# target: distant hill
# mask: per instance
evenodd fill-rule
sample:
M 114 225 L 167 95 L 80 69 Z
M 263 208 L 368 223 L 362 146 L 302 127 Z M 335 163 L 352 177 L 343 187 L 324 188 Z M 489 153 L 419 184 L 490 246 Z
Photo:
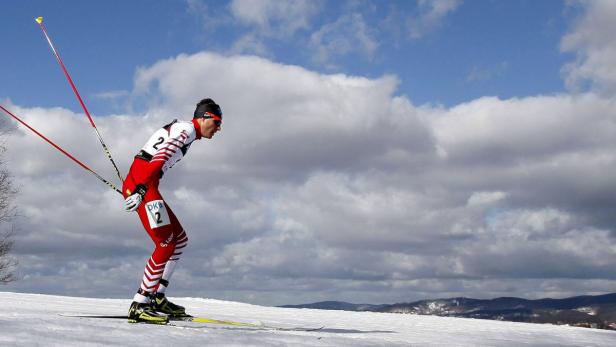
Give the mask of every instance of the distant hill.
M 336 301 L 327 301 L 301 305 L 286 305 L 281 307 L 337 310 L 382 312 L 423 315 L 431 315 L 485 319 L 537 323 L 563 324 L 616 330 L 616 293 L 596 296 L 579 296 L 562 299 L 547 299 L 530 300 L 512 297 L 504 297 L 488 300 L 484 300 L 460 297 L 456 298 L 427 300 L 415 301 L 417 302 L 378 305 L 372 304 L 358 304 Z
M 359 304 L 356 304 L 338 301 L 323 301 L 309 304 L 295 305 L 284 305 L 279 307 L 290 308 L 309 308 L 313 309 L 334 310 L 357 311 L 366 311 L 379 312 L 379 309 L 388 305 Z

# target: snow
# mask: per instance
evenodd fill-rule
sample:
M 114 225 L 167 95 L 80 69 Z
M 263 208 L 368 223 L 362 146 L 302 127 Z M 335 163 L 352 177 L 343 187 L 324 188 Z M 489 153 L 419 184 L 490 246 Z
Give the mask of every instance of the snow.
M 575 310 L 582 313 L 585 313 L 593 316 L 597 314 L 596 310 L 591 307 L 582 307 Z
M 212 318 L 264 324 L 285 327 L 326 327 L 322 330 L 313 332 L 299 331 L 275 331 L 255 328 L 182 322 L 187 328 L 128 323 L 124 320 L 64 317 L 60 314 L 125 315 L 130 303 L 130 299 L 97 299 L 4 292 L 0 292 L 0 346 L 98 346 L 102 345 L 161 346 L 201 346 L 205 345 L 230 346 L 616 346 L 616 332 L 603 330 L 571 327 L 404 314 L 336 311 L 268 307 L 210 299 L 192 298 L 172 298 L 175 302 L 184 305 L 191 314 Z

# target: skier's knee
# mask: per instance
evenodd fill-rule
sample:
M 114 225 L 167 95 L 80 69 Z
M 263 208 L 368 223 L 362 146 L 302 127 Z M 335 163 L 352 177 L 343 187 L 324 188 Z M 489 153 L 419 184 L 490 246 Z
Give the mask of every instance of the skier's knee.
M 182 230 L 178 235 L 177 239 L 176 240 L 176 249 L 181 249 L 185 247 L 187 247 L 186 246 L 188 242 L 188 238 L 186 233 L 182 228 Z

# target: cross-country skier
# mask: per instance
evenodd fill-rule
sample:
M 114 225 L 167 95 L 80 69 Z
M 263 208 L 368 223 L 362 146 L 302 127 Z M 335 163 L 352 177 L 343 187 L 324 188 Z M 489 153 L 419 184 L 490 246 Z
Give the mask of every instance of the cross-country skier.
M 164 295 L 175 267 L 188 241 L 187 235 L 174 214 L 159 192 L 159 182 L 165 172 L 184 157 L 193 141 L 203 138 L 211 139 L 221 128 L 222 112 L 219 106 L 211 98 L 201 100 L 197 105 L 192 121 L 181 121 L 175 120 L 156 131 L 150 138 L 135 157 L 124 183 L 122 191 L 125 197 L 125 209 L 129 212 L 136 210 L 145 229 L 155 244 L 154 251 L 146 264 L 141 284 L 129 309 L 128 318 L 130 322 L 144 322 L 166 324 L 170 317 L 187 316 L 184 308 L 169 301 Z

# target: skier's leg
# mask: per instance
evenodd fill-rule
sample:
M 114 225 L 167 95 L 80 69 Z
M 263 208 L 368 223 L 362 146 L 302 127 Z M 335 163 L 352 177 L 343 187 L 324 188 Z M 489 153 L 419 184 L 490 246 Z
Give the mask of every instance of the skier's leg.
M 163 275 L 164 270 L 167 263 L 174 253 L 176 244 L 176 239 L 174 231 L 178 229 L 178 225 L 170 217 L 168 208 L 157 189 L 150 188 L 147 193 L 142 204 L 137 211 L 145 229 L 154 243 L 155 247 L 153 253 L 146 263 L 140 289 L 134 298 L 134 301 L 141 302 L 149 302 L 150 298 L 156 290 Z
M 172 233 L 170 237 L 173 241 L 173 248 L 165 265 L 161 270 L 160 276 L 161 276 L 154 294 L 152 303 L 156 310 L 157 311 L 165 313 L 171 316 L 179 317 L 183 317 L 187 316 L 184 307 L 173 303 L 168 300 L 165 295 L 165 291 L 168 285 L 172 274 L 185 246 L 187 245 L 188 239 L 184 231 L 179 222 L 171 210 L 166 206 L 172 228 Z
M 168 209 L 169 215 L 171 219 L 172 224 L 176 226 L 175 231 L 174 229 L 175 246 L 174 252 L 166 264 L 160 281 L 158 287 L 156 291 L 158 293 L 165 293 L 166 289 L 169 285 L 169 281 L 182 254 L 184 249 L 188 242 L 188 238 L 186 233 L 180 224 L 177 218 L 173 212 L 169 207 Z
M 156 312 L 157 308 L 153 305 L 152 298 L 162 276 L 165 266 L 167 262 L 174 252 L 175 248 L 175 241 L 173 233 L 173 228 L 167 215 L 164 201 L 155 188 L 147 192 L 144 201 L 137 211 L 145 228 L 155 245 L 154 251 L 146 263 L 139 290 L 135 295 L 128 314 L 129 322 L 137 322 L 142 321 L 165 324 L 169 318 Z
M 152 306 L 150 296 L 152 295 L 147 290 L 147 286 L 157 285 L 157 280 L 154 284 L 146 281 L 156 280 L 159 264 L 166 262 L 163 256 L 161 261 L 161 251 L 156 249 L 165 248 L 158 245 L 161 243 L 155 241 L 156 247 L 154 252 L 146 264 L 142 283 L 131 304 L 128 313 L 128 322 L 144 322 L 161 324 L 165 324 L 170 320 L 166 315 L 157 313 Z M 144 201 L 137 211 L 140 218 L 146 230 L 153 240 L 156 233 L 152 233 L 149 227 L 149 220 L 145 208 L 145 203 L 154 201 L 159 199 L 162 201 L 156 185 L 148 186 L 149 190 L 146 194 Z M 134 170 L 139 170 L 140 166 L 145 165 L 145 161 L 135 159 L 123 185 L 122 191 L 125 197 L 129 196 L 137 184 L 132 175 Z M 147 273 L 150 277 L 145 277 Z

